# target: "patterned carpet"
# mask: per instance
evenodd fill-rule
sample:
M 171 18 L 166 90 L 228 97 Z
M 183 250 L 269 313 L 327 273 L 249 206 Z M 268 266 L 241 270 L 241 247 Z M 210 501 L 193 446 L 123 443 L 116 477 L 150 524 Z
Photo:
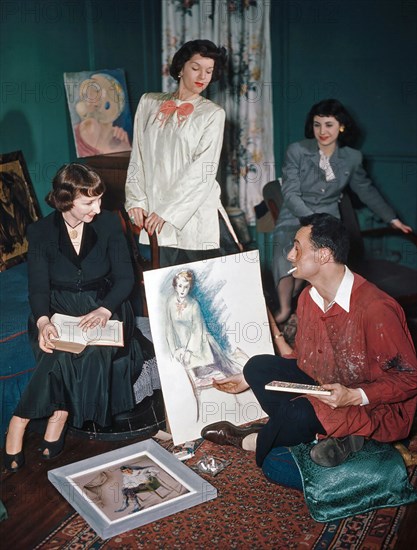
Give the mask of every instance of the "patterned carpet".
M 405 513 L 405 507 L 383 509 L 326 524 L 315 522 L 309 514 L 301 492 L 269 483 L 256 465 L 252 454 L 229 447 L 220 447 L 205 441 L 187 464 L 191 466 L 206 453 L 233 462 L 215 477 L 207 477 L 208 481 L 218 489 L 218 495 L 216 499 L 117 536 L 106 541 L 102 540 L 77 513 L 70 514 L 36 549 L 131 549 L 191 549 L 216 547 L 220 549 L 278 548 L 333 549 L 394 549 L 397 538 L 399 526 Z M 411 482 L 417 488 L 417 467 L 410 469 Z

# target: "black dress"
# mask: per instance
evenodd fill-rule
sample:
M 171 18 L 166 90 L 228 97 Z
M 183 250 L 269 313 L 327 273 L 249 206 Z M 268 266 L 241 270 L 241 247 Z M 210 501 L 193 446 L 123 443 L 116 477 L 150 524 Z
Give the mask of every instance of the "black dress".
M 61 214 L 56 212 L 30 226 L 28 232 L 29 247 L 28 254 L 29 296 L 33 317 L 29 323 L 31 339 L 37 363 L 36 369 L 24 392 L 15 412 L 17 416 L 31 419 L 48 417 L 56 410 L 68 410 L 70 424 L 80 429 L 87 420 L 93 421 L 102 426 L 111 425 L 113 415 L 132 409 L 135 405 L 133 385 L 141 375 L 143 364 L 154 356 L 152 345 L 143 337 L 134 324 L 135 319 L 128 298 L 134 283 L 133 271 L 126 241 L 117 215 L 104 211 L 89 224 L 85 224 L 79 256 L 71 243 Z M 51 317 L 54 312 L 76 316 L 84 315 L 102 305 L 112 312 L 112 318 L 124 321 L 124 348 L 109 346 L 87 346 L 81 353 L 77 354 L 55 350 L 52 354 L 43 352 L 38 346 L 38 333 L 35 322 L 43 315 Z M 157 374 L 146 373 L 149 379 L 144 383 L 150 389 L 148 395 L 160 386 Z

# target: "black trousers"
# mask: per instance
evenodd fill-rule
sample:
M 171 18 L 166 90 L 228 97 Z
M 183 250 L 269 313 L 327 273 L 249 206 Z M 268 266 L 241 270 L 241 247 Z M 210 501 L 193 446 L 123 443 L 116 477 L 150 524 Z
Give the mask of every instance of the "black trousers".
M 243 369 L 244 377 L 250 386 L 263 409 L 269 415 L 269 420 L 263 429 L 259 432 L 257 440 L 256 459 L 257 465 L 261 466 L 266 456 L 272 448 L 283 446 L 291 446 L 312 441 L 316 438 L 316 433 L 327 434 L 316 415 L 313 406 L 305 397 L 292 393 L 266 390 L 265 385 L 273 380 L 310 384 L 315 384 L 315 381 L 298 368 L 296 360 L 270 355 L 259 355 L 250 359 Z

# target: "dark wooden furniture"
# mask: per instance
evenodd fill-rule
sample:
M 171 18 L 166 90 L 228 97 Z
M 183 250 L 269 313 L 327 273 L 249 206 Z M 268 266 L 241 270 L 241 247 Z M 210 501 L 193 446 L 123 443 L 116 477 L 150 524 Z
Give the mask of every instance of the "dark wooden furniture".
M 124 206 L 125 196 L 125 185 L 130 157 L 130 151 L 125 152 L 109 154 L 80 159 L 80 162 L 87 164 L 96 171 L 100 175 L 106 186 L 106 192 L 103 197 L 102 206 L 108 210 L 118 210 Z

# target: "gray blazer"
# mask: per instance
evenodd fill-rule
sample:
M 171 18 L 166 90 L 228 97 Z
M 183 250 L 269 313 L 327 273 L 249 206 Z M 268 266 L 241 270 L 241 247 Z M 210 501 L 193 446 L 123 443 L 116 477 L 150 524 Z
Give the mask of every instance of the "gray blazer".
M 277 222 L 277 228 L 297 225 L 300 217 L 310 215 L 317 212 L 325 212 L 340 218 L 338 205 L 343 189 L 348 185 L 357 194 L 361 201 L 386 223 L 397 217 L 394 210 L 388 205 L 367 175 L 362 165 L 362 152 L 349 147 L 336 148 L 330 159 L 330 163 L 336 179 L 326 183 L 324 172 L 319 166 L 319 149 L 315 139 L 307 139 L 290 145 L 287 150 L 282 170 L 282 193 L 285 200 Z

